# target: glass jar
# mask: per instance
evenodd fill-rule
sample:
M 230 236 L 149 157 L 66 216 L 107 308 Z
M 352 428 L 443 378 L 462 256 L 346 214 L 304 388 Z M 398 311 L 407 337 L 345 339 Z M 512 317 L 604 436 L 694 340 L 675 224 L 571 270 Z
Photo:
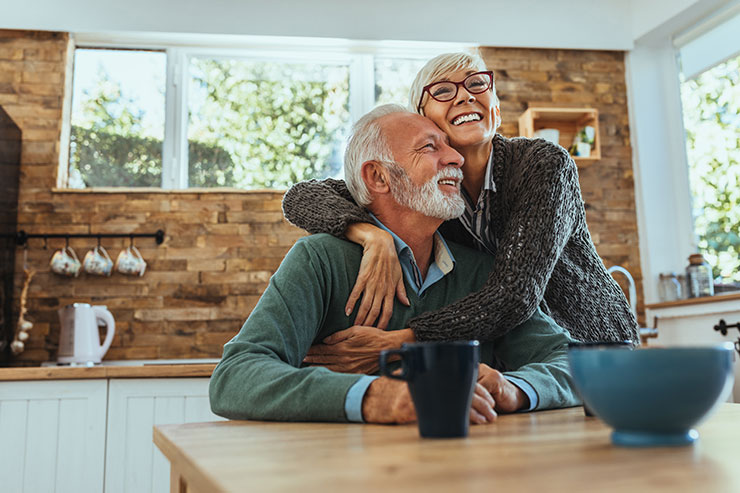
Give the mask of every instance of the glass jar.
M 676 301 L 681 299 L 682 290 L 681 285 L 675 272 L 663 274 L 658 275 L 660 279 L 659 288 L 659 295 L 662 302 Z
M 689 264 L 686 269 L 686 274 L 688 289 L 688 294 L 690 298 L 709 296 L 714 296 L 714 288 L 711 268 L 701 254 L 692 254 L 689 258 Z
M 678 274 L 678 280 L 681 287 L 681 299 L 686 299 L 689 297 L 687 280 L 685 272 L 681 272 L 683 273 Z

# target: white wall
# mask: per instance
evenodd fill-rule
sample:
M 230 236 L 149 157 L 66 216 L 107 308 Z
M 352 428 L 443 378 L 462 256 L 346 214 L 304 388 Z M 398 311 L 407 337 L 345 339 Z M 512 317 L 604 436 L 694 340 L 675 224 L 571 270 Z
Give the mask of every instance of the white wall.
M 297 36 L 379 40 L 409 40 L 471 43 L 492 46 L 629 50 L 632 46 L 630 3 L 621 0 L 519 0 L 469 0 L 465 3 L 446 0 L 208 0 L 128 0 L 121 2 L 94 0 L 0 0 L 0 28 L 51 30 L 81 32 L 123 31 Z
M 702 2 L 698 0 L 630 0 L 630 5 L 632 21 L 632 38 L 637 39 L 645 35 L 659 27 L 691 6 Z
M 693 231 L 689 198 L 687 164 L 675 52 L 670 40 L 666 39 L 662 44 L 654 46 L 638 46 L 628 54 L 626 65 L 630 114 L 630 128 L 632 139 L 635 188 L 644 294 L 646 303 L 658 302 L 657 282 L 659 274 L 673 271 L 680 272 L 685 267 L 689 253 L 693 253 Z

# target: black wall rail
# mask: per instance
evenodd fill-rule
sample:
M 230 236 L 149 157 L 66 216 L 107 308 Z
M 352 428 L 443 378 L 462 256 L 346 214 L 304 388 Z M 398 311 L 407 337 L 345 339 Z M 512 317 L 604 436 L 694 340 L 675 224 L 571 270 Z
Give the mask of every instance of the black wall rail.
M 25 246 L 30 238 L 43 238 L 45 241 L 50 238 L 63 238 L 68 240 L 70 238 L 94 238 L 99 240 L 102 238 L 129 238 L 132 240 L 135 238 L 154 238 L 158 246 L 163 243 L 165 234 L 164 230 L 160 229 L 153 233 L 134 233 L 124 234 L 111 233 L 69 234 L 49 234 L 35 233 L 31 234 L 27 233 L 23 230 L 18 231 L 15 236 L 17 246 Z

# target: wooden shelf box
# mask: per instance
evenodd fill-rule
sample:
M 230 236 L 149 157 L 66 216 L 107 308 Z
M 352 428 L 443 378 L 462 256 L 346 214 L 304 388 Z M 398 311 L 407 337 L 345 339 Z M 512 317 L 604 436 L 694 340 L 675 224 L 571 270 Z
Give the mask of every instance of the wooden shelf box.
M 548 128 L 557 129 L 559 133 L 559 144 L 567 150 L 571 147 L 575 135 L 584 127 L 589 125 L 593 127 L 595 135 L 590 157 L 573 157 L 576 162 L 582 164 L 589 164 L 601 158 L 598 114 L 598 110 L 590 108 L 544 107 L 529 107 L 519 118 L 519 131 L 521 136 L 532 138 L 537 130 Z

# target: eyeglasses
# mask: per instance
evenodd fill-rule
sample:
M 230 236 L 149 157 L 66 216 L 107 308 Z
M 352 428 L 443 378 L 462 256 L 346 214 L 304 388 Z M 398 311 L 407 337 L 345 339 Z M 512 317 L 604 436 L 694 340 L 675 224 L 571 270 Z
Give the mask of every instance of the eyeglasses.
M 480 94 L 490 89 L 493 83 L 493 71 L 483 71 L 469 75 L 462 82 L 445 81 L 441 81 L 430 84 L 426 86 L 422 89 L 421 96 L 417 108 L 417 112 L 420 112 L 425 91 L 429 94 L 432 98 L 440 102 L 445 102 L 450 101 L 456 97 L 460 86 L 463 86 L 471 94 Z

